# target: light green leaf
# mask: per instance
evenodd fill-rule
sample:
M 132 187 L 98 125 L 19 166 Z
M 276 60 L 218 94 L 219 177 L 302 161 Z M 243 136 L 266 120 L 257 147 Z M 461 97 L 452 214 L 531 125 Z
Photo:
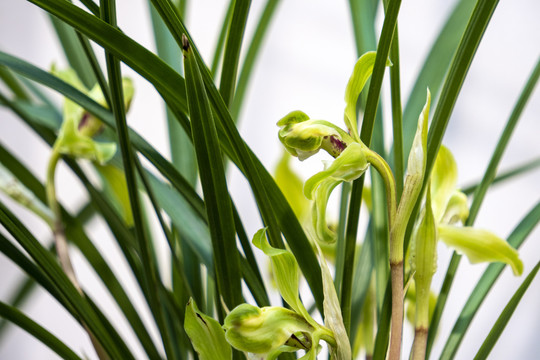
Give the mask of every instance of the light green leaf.
M 434 216 L 436 221 L 440 221 L 443 215 L 449 200 L 456 188 L 457 180 L 457 166 L 453 156 L 449 149 L 442 145 L 441 145 L 437 156 L 431 176 L 431 193 L 433 200 L 432 204 Z
M 266 227 L 258 231 L 254 236 L 252 241 L 254 245 L 265 253 L 270 258 L 277 287 L 282 297 L 297 313 L 301 315 L 314 327 L 318 326 L 309 314 L 305 308 L 299 297 L 299 282 L 300 274 L 298 264 L 295 258 L 291 252 L 287 250 L 274 248 L 268 242 L 266 235 Z
M 247 352 L 257 354 L 264 354 L 273 353 L 274 357 L 278 349 L 286 344 L 290 346 L 292 343 L 287 341 L 296 333 L 312 333 L 315 329 L 302 315 L 291 310 L 280 307 L 265 307 L 261 308 L 248 304 L 241 304 L 231 311 L 225 319 L 224 324 L 226 331 L 225 336 L 228 342 L 237 349 Z M 308 349 L 309 347 L 298 342 L 293 343 L 297 345 L 301 349 Z
M 447 244 L 468 257 L 471 263 L 488 262 L 493 262 L 497 261 L 505 263 L 511 266 L 515 275 L 521 275 L 523 271 L 523 264 L 516 250 L 510 246 L 507 242 L 488 231 L 469 227 L 458 227 L 446 225 L 439 225 L 438 230 L 439 238 Z
M 345 101 L 346 103 L 344 121 L 352 136 L 355 140 L 360 141 L 357 126 L 356 106 L 357 100 L 367 81 L 370 77 L 372 73 L 376 56 L 376 52 L 372 51 L 366 53 L 360 57 L 356 63 L 352 74 L 347 85 L 345 95 Z M 390 67 L 391 63 L 390 60 L 387 60 L 386 65 Z
M 201 360 L 228 360 L 232 359 L 232 350 L 225 337 L 225 332 L 219 323 L 214 319 L 200 312 L 192 298 L 190 299 L 186 307 L 185 319 L 184 324 L 184 328 Z
M 336 344 L 336 346 L 331 346 L 331 352 L 334 360 L 350 360 L 352 357 L 352 352 L 348 335 L 344 325 L 340 304 L 335 288 L 333 279 L 321 249 L 317 243 L 318 256 L 322 274 L 324 299 L 323 304 L 325 320 L 324 320 L 326 325 L 333 333 Z

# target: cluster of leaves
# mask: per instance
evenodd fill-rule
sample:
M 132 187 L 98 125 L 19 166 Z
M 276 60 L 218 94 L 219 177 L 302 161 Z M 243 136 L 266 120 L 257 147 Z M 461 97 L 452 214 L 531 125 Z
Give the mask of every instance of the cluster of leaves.
M 65 359 L 81 359 L 78 353 L 19 310 L 36 283 L 52 295 L 88 334 L 99 359 L 134 359 L 136 354 L 77 277 L 71 266 L 67 244 L 78 247 L 123 313 L 148 358 L 186 359 L 197 354 L 203 359 L 228 359 L 241 355 L 237 350 L 264 358 L 289 357 L 301 349 L 306 359 L 316 359 L 324 339 L 333 358 L 351 359 L 363 348 L 367 357 L 385 359 L 390 335 L 390 358 L 399 358 L 404 295 L 410 277 L 416 281 L 406 294 L 414 309 L 417 334 L 412 356 L 416 359 L 428 357 L 461 255 L 454 254 L 435 306 L 430 289 L 436 262 L 436 239 L 442 240 L 468 256 L 470 260 L 507 262 L 518 275 L 524 270 L 516 250 L 540 220 L 540 204 L 531 210 L 507 240 L 472 227 L 487 189 L 495 180 L 495 172 L 517 121 L 540 75 L 540 61 L 525 85 L 481 182 L 475 188 L 471 208 L 464 193 L 456 190 L 457 169 L 451 153 L 440 144 L 471 62 L 498 2 L 493 0 L 459 1 L 435 43 L 403 112 L 400 99 L 397 21 L 401 0 L 383 1 L 385 16 L 378 43 L 375 39 L 375 15 L 379 1 L 350 1 L 358 53 L 369 51 L 359 58 L 345 92 L 344 130 L 330 122 L 310 119 L 304 112 L 293 111 L 278 122 L 280 139 L 289 153 L 303 160 L 323 149 L 336 159 L 302 185 L 284 160 L 274 180 L 237 131 L 236 121 L 258 50 L 279 1 L 267 0 L 241 68 L 239 64 L 250 1 L 231 1 L 211 68 L 205 64 L 183 21 L 184 2 L 149 0 L 159 55 L 141 46 L 117 27 L 115 0 L 81 1 L 84 9 L 64 0 L 28 0 L 48 13 L 73 70 L 47 72 L 22 59 L 0 52 L 0 100 L 52 148 L 45 185 L 13 154 L 0 145 L 0 190 L 48 223 L 55 245 L 44 246 L 2 201 L 0 205 L 0 251 L 29 276 L 8 302 L 0 302 L 0 316 L 21 327 Z M 126 114 L 134 91 L 129 79 L 123 79 L 120 63 L 126 64 L 151 83 L 166 104 L 172 159 L 168 160 L 126 124 Z M 226 186 L 226 163 L 236 165 L 249 184 L 265 227 L 253 236 L 253 245 L 269 256 L 277 289 L 288 307 L 272 306 L 245 227 Z M 104 218 L 132 272 L 161 337 L 155 342 L 123 286 L 83 225 L 94 216 Z M 504 267 L 498 263 L 490 265 L 476 286 L 443 350 L 444 358 L 453 358 L 470 322 Z M 58 161 L 64 161 L 86 189 L 90 201 L 74 216 L 57 202 L 54 175 Z M 384 149 L 379 100 L 383 77 L 389 65 L 394 139 L 391 162 Z M 539 268 L 540 263 L 533 268 L 498 319 L 477 357 L 486 358 Z M 159 268 L 155 250 L 155 234 L 151 234 L 141 196 L 146 195 L 170 247 L 171 266 L 168 273 Z M 342 184 L 341 217 L 335 229 L 327 225 L 326 210 L 330 193 Z M 370 222 L 361 247 L 356 246 L 361 199 L 370 203 Z M 46 86 L 66 97 L 62 112 L 35 83 Z M 315 301 L 312 307 L 305 306 L 298 291 L 302 274 Z M 104 49 L 106 70 L 99 65 L 91 41 Z M 363 185 L 369 166 L 379 172 L 383 180 L 372 175 L 371 190 Z M 245 303 L 243 281 L 257 305 Z M 429 93 L 423 109 L 426 84 L 438 101 L 433 107 Z M 503 177 L 507 178 L 538 166 L 536 162 Z M 331 275 L 325 256 L 335 262 L 335 276 Z M 359 132 L 357 111 L 358 104 L 364 110 Z M 306 211 L 306 199 L 313 199 L 312 212 Z M 92 164 L 83 170 L 78 163 L 90 160 Z M 100 181 L 94 182 L 89 172 L 98 172 Z M 317 309 L 325 323 L 314 320 Z M 434 109 L 428 134 L 430 108 Z M 215 82 L 220 67 L 219 90 Z M 196 191 L 199 179 L 203 196 Z M 139 157 L 149 160 L 146 168 Z

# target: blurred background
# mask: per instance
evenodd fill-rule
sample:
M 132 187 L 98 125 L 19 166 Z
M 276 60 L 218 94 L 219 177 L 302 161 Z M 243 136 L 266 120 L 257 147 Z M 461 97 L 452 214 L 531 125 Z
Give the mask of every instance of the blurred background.
M 241 134 L 269 170 L 274 168 L 282 152 L 277 136 L 276 122 L 289 111 L 302 110 L 312 117 L 328 120 L 342 127 L 345 87 L 357 57 L 347 1 L 287 0 L 280 3 L 255 68 L 239 123 Z M 480 180 L 511 111 L 540 54 L 540 2 L 533 0 L 501 2 L 496 10 L 472 65 L 451 118 L 443 143 L 451 149 L 458 163 L 460 186 L 466 186 Z M 0 5 L 0 50 L 19 57 L 46 70 L 54 63 L 64 68 L 66 64 L 47 15 L 34 5 L 22 0 L 1 0 Z M 455 2 L 446 0 L 409 0 L 402 3 L 399 18 L 402 96 L 405 103 L 426 55 Z M 524 216 L 540 199 L 540 170 L 490 189 L 475 225 L 490 230 L 505 238 Z M 540 350 L 537 335 L 540 331 L 540 280 L 536 279 L 526 294 L 491 355 L 492 359 L 536 359 Z M 168 154 L 164 109 L 152 86 L 126 67 L 124 73 L 135 80 L 136 93 L 128 118 L 129 124 L 159 150 Z M 27 314 L 77 351 L 93 356 L 93 351 L 85 333 L 48 294 L 37 288 L 23 309 Z M 0 106 L 0 142 L 20 158 L 40 179 L 44 180 L 49 148 L 4 108 Z M 499 314 L 521 282 L 506 269 L 474 320 L 457 356 L 460 360 L 472 358 Z M 536 89 L 521 118 L 502 161 L 500 171 L 540 156 L 540 90 Z M 228 1 L 198 0 L 189 2 L 187 13 L 188 28 L 205 59 L 210 63 Z M 147 1 L 118 0 L 118 23 L 125 33 L 150 49 L 155 49 Z M 463 258 L 440 328 L 439 339 L 445 339 L 485 265 L 471 265 Z M 18 328 L 11 326 L 0 342 L 0 359 L 55 359 L 56 355 Z M 80 281 L 120 328 L 141 358 L 144 354 L 129 333 L 123 319 L 80 254 L 73 250 L 72 258 Z M 250 235 L 262 226 L 246 182 L 236 169 L 230 168 L 229 185 Z M 99 220 L 93 220 L 88 231 L 124 283 L 136 286 L 105 227 Z M 65 168 L 61 167 L 56 180 L 61 203 L 74 212 L 85 199 L 84 192 Z M 0 254 L 0 299 L 4 301 L 24 274 Z M 537 228 L 520 250 L 526 275 L 540 258 L 540 232 Z M 43 242 L 51 241 L 48 228 L 25 211 L 11 206 Z M 452 252 L 441 244 L 439 250 L 438 271 L 434 279 L 434 290 L 438 291 Z M 321 156 L 293 164 L 300 175 L 306 178 L 322 168 Z M 245 39 L 250 39 L 264 2 L 255 0 L 252 5 Z M 388 78 L 386 73 L 383 97 L 385 128 L 390 129 Z M 404 354 L 408 354 L 412 336 L 412 328 L 406 325 Z M 140 294 L 133 290 L 130 295 L 139 300 L 140 310 L 149 319 Z M 431 356 L 437 358 L 443 344 L 437 342 Z M 337 218 L 337 209 L 333 208 L 328 216 Z M 59 105 L 63 99 L 53 93 Z M 2 196 L 1 200 L 11 205 L 9 200 Z M 383 21 L 379 10 L 379 27 Z

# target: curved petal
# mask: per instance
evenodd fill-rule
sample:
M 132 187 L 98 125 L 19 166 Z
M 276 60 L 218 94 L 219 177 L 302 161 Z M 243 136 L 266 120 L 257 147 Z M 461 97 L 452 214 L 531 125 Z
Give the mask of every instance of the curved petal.
M 296 312 L 304 317 L 313 327 L 317 327 L 318 325 L 309 314 L 305 308 L 299 297 L 299 283 L 300 273 L 298 264 L 293 254 L 289 250 L 275 248 L 270 245 L 266 237 L 266 227 L 258 231 L 254 236 L 252 241 L 253 245 L 260 249 L 270 258 L 274 275 L 278 289 L 282 297 Z
M 314 201 L 312 209 L 312 223 L 319 240 L 324 243 L 333 243 L 336 239 L 336 234 L 328 227 L 326 219 L 326 213 L 327 205 L 330 196 L 335 187 L 342 182 L 330 178 L 321 182 L 315 191 Z
M 227 343 L 224 330 L 217 321 L 201 312 L 197 307 L 193 299 L 190 299 L 186 307 L 184 326 L 186 333 L 190 339 L 194 348 L 198 354 L 200 360 L 232 360 L 232 351 L 231 346 Z
M 314 175 L 305 182 L 304 189 L 304 194 L 309 199 L 313 199 L 316 189 L 325 179 L 330 178 L 340 182 L 345 181 L 351 181 L 360 177 L 367 169 L 369 164 L 366 159 L 366 151 L 369 151 L 365 145 L 358 143 L 352 143 L 334 160 L 328 168 Z
M 521 275 L 523 271 L 523 264 L 519 257 L 519 253 L 505 241 L 492 233 L 488 231 L 469 227 L 458 227 L 447 225 L 439 225 L 438 230 L 439 238 L 448 245 L 454 248 L 459 252 L 465 254 L 469 259 L 471 263 L 488 262 L 494 262 L 496 261 L 505 263 L 511 266 L 515 275 Z
M 359 58 L 356 63 L 353 71 L 346 87 L 345 98 L 346 105 L 344 115 L 344 121 L 351 134 L 354 139 L 359 140 L 357 126 L 356 106 L 359 95 L 363 89 L 368 79 L 371 77 L 376 57 L 376 52 L 372 51 L 366 53 Z M 390 67 L 391 63 L 388 59 L 386 65 Z

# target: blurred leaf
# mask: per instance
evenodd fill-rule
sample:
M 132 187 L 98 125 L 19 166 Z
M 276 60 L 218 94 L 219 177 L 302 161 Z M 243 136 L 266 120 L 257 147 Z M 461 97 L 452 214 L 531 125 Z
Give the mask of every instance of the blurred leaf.
M 511 299 L 499 317 L 476 355 L 474 359 L 487 359 L 491 351 L 505 328 L 523 296 L 534 279 L 540 268 L 540 262 L 535 266 L 531 271 L 527 277 Z
M 40 341 L 60 356 L 61 358 L 66 359 L 80 360 L 81 358 L 76 354 L 60 340 L 21 312 L 19 310 L 0 301 L 0 316 L 12 322 Z

